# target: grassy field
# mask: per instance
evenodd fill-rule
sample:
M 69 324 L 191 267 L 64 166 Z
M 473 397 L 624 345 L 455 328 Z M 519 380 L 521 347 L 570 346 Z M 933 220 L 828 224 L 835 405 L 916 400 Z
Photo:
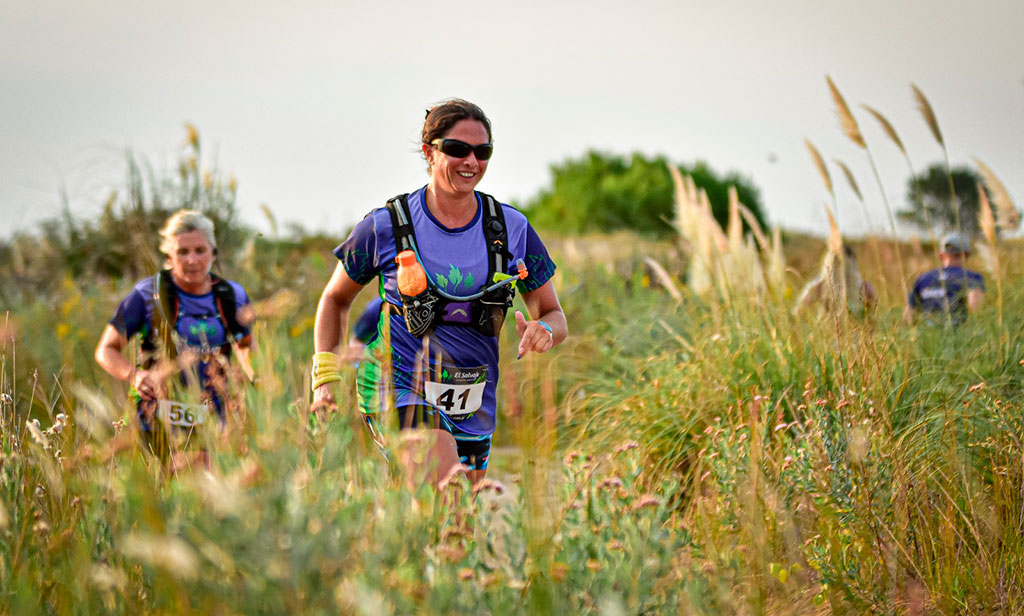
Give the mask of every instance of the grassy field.
M 788 308 L 806 273 L 788 272 L 780 289 L 744 287 L 697 296 L 681 283 L 685 261 L 678 245 L 618 237 L 551 240 L 560 268 L 556 281 L 574 334 L 564 347 L 546 357 L 506 358 L 494 475 L 504 481 L 472 494 L 464 484 L 410 494 L 390 472 L 349 411 L 318 425 L 306 415 L 311 313 L 331 262 L 316 251 L 284 259 L 307 271 L 304 285 L 282 286 L 259 304 L 258 387 L 249 388 L 226 433 L 204 434 L 213 469 L 169 479 L 140 453 L 124 388 L 101 375 L 90 354 L 103 322 L 128 284 L 78 286 L 69 275 L 52 306 L 41 300 L 7 314 L 0 362 L 3 396 L 0 513 L 0 604 L 7 613 L 165 612 L 262 613 L 552 612 L 758 614 L 867 613 L 1015 613 L 1024 609 L 1020 532 L 1024 519 L 1021 387 L 1024 353 L 1019 246 L 1000 246 L 1003 297 L 997 302 L 991 273 L 988 305 L 958 331 L 903 326 L 894 282 L 865 262 L 865 273 L 882 288 L 883 303 L 868 320 L 812 315 L 796 320 Z M 793 240 L 791 261 L 814 265 L 823 243 Z M 343 408 L 352 409 L 351 390 L 342 387 Z
M 792 303 L 817 269 L 827 242 L 813 238 L 743 231 L 739 203 L 725 229 L 712 222 L 694 188 L 677 176 L 678 239 L 658 243 L 631 236 L 545 238 L 559 267 L 555 280 L 572 336 L 552 354 L 515 360 L 511 328 L 504 331 L 499 421 L 491 478 L 474 491 L 464 481 L 411 492 L 370 442 L 356 413 L 350 368 L 338 392 L 341 411 L 320 423 L 307 413 L 314 305 L 335 261 L 328 251 L 339 238 L 264 239 L 242 231 L 233 208 L 234 182 L 198 172 L 198 140 L 191 161 L 182 164 L 180 180 L 157 190 L 134 165 L 125 195 L 113 197 L 100 221 L 52 227 L 4 246 L 0 367 L 0 614 L 347 613 L 1009 614 L 1024 613 L 1024 288 L 1023 245 L 989 234 L 973 264 L 989 280 L 985 306 L 958 330 L 904 324 L 900 315 L 909 279 L 937 262 L 928 242 L 898 244 L 876 237 L 853 242 L 864 276 L 879 290 L 879 306 L 862 317 L 811 309 L 794 316 Z M 103 374 L 91 359 L 96 340 L 120 297 L 156 263 L 154 226 L 166 216 L 165 203 L 189 204 L 218 215 L 225 275 L 242 282 L 256 301 L 257 385 L 244 387 L 225 431 L 204 431 L 193 445 L 211 452 L 211 467 L 168 478 L 157 462 L 142 454 L 126 389 Z

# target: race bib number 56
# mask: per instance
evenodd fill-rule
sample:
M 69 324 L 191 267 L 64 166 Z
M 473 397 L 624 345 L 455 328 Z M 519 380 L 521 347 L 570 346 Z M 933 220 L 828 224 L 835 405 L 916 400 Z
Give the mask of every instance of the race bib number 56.
M 163 421 L 170 425 L 182 427 L 193 427 L 204 423 L 208 410 L 207 406 L 203 404 L 190 404 L 168 400 L 160 400 L 158 404 L 156 416 Z
M 426 380 L 425 385 L 425 397 L 427 401 L 454 421 L 460 421 L 468 418 L 480 408 L 486 383 L 486 366 L 474 368 L 455 368 L 446 366 L 442 368 L 439 380 Z

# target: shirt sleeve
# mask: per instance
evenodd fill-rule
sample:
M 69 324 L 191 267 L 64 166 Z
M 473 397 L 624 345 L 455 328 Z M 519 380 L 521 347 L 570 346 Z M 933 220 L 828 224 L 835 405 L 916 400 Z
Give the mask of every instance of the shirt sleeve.
M 912 308 L 918 308 L 917 289 L 917 283 L 915 282 L 908 295 L 907 300 L 907 304 Z
M 976 272 L 970 272 L 968 276 L 968 289 L 979 289 L 984 292 L 986 289 L 984 278 L 982 275 Z
M 346 240 L 333 251 L 335 255 L 342 263 L 346 272 L 352 280 L 361 285 L 366 285 L 376 277 L 379 271 L 378 247 L 375 217 L 372 212 L 356 225 Z
M 542 241 L 532 226 L 527 223 L 526 236 L 526 255 L 525 262 L 529 275 L 523 280 L 516 282 L 520 292 L 528 292 L 538 289 L 551 279 L 556 269 L 556 265 L 550 257 Z M 514 264 L 509 264 L 513 272 L 515 268 Z
M 364 344 L 368 343 L 376 332 L 380 309 L 383 301 L 379 298 L 374 298 L 369 302 L 364 310 L 352 327 L 352 336 Z
M 146 323 L 147 319 L 147 309 L 145 297 L 138 289 L 133 289 L 131 293 L 119 304 L 113 317 L 109 322 L 119 333 L 127 339 L 131 339 L 136 334 L 140 332 Z
M 238 314 L 238 310 L 245 306 L 249 305 L 251 300 L 242 286 L 239 284 L 232 282 L 231 285 L 233 289 L 236 303 L 236 314 Z M 243 340 L 251 334 L 251 327 L 247 324 L 239 323 L 242 331 L 235 335 L 236 340 L 239 341 Z

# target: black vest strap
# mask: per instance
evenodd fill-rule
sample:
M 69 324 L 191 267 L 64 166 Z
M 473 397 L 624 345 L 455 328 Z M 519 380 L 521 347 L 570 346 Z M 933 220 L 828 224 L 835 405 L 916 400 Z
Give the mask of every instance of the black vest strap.
M 493 197 L 484 193 L 479 193 L 483 204 L 483 228 L 488 249 L 488 274 L 485 284 L 491 284 L 495 273 L 507 274 L 510 253 L 507 248 L 507 231 L 502 205 Z M 408 192 L 390 199 L 386 205 L 391 218 L 396 249 L 396 253 L 409 249 L 418 250 L 408 202 Z
M 156 355 L 161 352 L 169 359 L 177 358 L 177 346 L 174 341 L 175 329 L 180 310 L 180 300 L 176 286 L 169 270 L 161 270 L 155 277 L 153 288 L 153 309 L 148 330 L 143 333 L 141 345 L 142 351 L 154 359 Z M 237 319 L 237 305 L 233 287 L 224 279 L 211 272 L 212 292 L 219 319 L 224 329 L 225 341 L 220 350 L 225 355 L 230 354 L 232 340 L 246 331 Z
M 496 273 L 507 274 L 511 254 L 508 250 L 507 230 L 502 205 L 490 195 L 478 192 L 483 205 L 482 222 L 488 254 L 488 274 L 483 286 L 492 285 Z M 457 323 L 471 326 L 488 335 L 496 335 L 504 319 L 505 312 L 512 303 L 515 289 L 505 287 L 473 301 L 473 315 L 468 323 L 463 322 Z M 393 198 L 386 203 L 392 224 L 396 253 L 406 250 L 418 250 L 406 193 Z M 430 324 L 443 320 L 444 306 L 450 302 L 433 293 L 429 303 L 425 298 L 419 299 L 420 312 L 425 309 L 434 315 L 405 312 L 407 325 L 415 336 L 428 329 Z M 406 299 L 403 295 L 403 311 L 410 310 L 405 304 Z M 432 289 L 434 284 L 428 275 L 429 284 Z

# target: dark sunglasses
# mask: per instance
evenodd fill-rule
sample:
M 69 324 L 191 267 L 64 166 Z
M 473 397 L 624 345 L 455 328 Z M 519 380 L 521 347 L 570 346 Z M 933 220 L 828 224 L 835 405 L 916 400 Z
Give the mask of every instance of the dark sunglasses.
M 493 153 L 493 143 L 478 144 L 474 146 L 459 140 L 451 139 L 434 139 L 431 144 L 443 153 L 454 158 L 465 158 L 472 152 L 478 160 L 484 161 L 489 159 Z

